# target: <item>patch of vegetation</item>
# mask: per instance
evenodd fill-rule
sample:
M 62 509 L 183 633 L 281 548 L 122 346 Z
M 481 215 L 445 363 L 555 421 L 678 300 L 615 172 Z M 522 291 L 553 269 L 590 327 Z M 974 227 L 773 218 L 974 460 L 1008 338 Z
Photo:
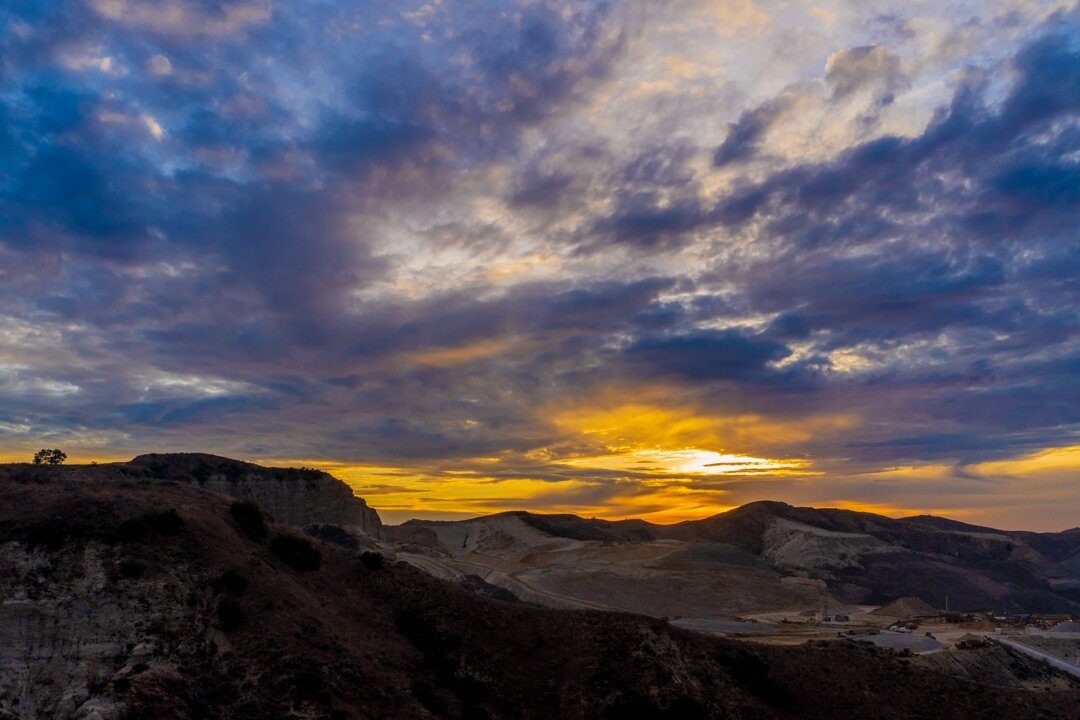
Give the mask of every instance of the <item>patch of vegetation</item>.
M 461 664 L 461 640 L 457 636 L 440 631 L 434 618 L 421 605 L 411 604 L 397 610 L 395 614 L 395 622 L 399 631 L 409 639 L 415 647 L 424 653 L 423 665 L 434 671 L 439 680 L 448 685 L 452 685 Z
M 718 654 L 717 659 L 749 693 L 775 707 L 786 709 L 790 707 L 791 701 L 787 690 L 776 682 L 770 675 L 769 666 L 765 661 L 745 650 L 728 650 Z
M 439 689 L 425 678 L 421 677 L 414 679 L 411 688 L 412 694 L 420 703 L 425 708 L 430 712 L 439 717 L 449 716 L 450 708 Z
M 42 464 L 51 465 L 61 465 L 67 458 L 66 453 L 59 449 L 41 449 L 34 454 L 33 459 L 33 464 L 38 465 Z
M 54 524 L 43 522 L 32 525 L 27 529 L 25 540 L 30 550 L 41 548 L 51 553 L 57 551 L 63 546 L 65 539 L 65 532 Z
M 129 579 L 140 577 L 145 573 L 147 566 L 145 563 L 131 559 L 124 559 L 119 564 L 119 570 L 122 577 Z
M 244 618 L 243 610 L 238 600 L 232 597 L 224 597 L 218 602 L 217 612 L 218 618 L 223 632 L 230 633 L 236 630 L 243 624 Z
M 211 586 L 215 592 L 219 593 L 223 591 L 233 593 L 243 593 L 247 586 L 247 580 L 241 573 L 234 569 L 230 569 L 211 581 Z
M 385 558 L 381 553 L 370 551 L 365 551 L 360 554 L 360 560 L 368 570 L 380 570 L 384 568 L 385 564 Z
M 158 461 L 148 463 L 147 470 L 149 472 L 150 476 L 156 479 L 166 479 L 169 475 L 169 467 L 166 463 Z
M 174 508 L 162 512 L 149 514 L 145 516 L 146 523 L 157 533 L 163 535 L 176 535 L 180 533 L 184 526 L 184 521 Z
M 291 534 L 278 534 L 270 541 L 270 551 L 291 568 L 299 572 L 304 572 L 318 570 L 321 566 L 321 554 L 308 540 Z
M 163 511 L 145 514 L 122 521 L 118 528 L 119 539 L 124 542 L 130 542 L 142 540 L 156 536 L 173 536 L 179 534 L 184 526 L 184 521 L 174 508 Z
M 242 500 L 231 503 L 230 513 L 234 520 L 247 537 L 252 540 L 258 542 L 267 537 L 268 530 L 264 515 L 258 504 L 248 500 Z
M 209 481 L 213 473 L 211 467 L 206 462 L 200 461 L 196 465 L 192 471 L 192 476 L 200 486 L 205 485 L 205 483 Z
M 667 707 L 663 707 L 653 698 L 635 695 L 622 697 L 609 706 L 605 715 L 610 720 L 707 720 L 710 716 L 707 708 L 699 702 L 688 696 L 682 696 L 676 699 Z

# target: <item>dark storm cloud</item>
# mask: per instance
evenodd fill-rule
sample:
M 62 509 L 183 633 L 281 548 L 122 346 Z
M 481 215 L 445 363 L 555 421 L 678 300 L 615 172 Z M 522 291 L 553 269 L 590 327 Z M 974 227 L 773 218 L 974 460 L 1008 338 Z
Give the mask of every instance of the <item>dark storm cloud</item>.
M 342 375 L 356 347 L 373 348 L 381 358 L 410 349 L 458 345 L 507 331 L 561 329 L 583 334 L 643 307 L 636 286 L 566 290 L 494 306 L 462 298 L 430 316 L 386 302 L 358 316 L 350 294 L 381 275 L 386 261 L 372 256 L 370 234 L 351 219 L 363 210 L 371 170 L 382 173 L 377 193 L 408 193 L 408 186 L 389 187 L 396 165 L 422 163 L 429 178 L 488 159 L 514 145 L 517 132 L 572 101 L 581 82 L 602 77 L 621 50 L 620 32 L 604 3 L 569 10 L 537 5 L 521 13 L 500 3 L 471 3 L 420 21 L 394 9 L 323 7 L 324 16 L 283 5 L 266 14 L 249 3 L 168 2 L 21 3 L 0 9 L 0 77 L 6 100 L 0 108 L 0 153 L 7 169 L 0 183 L 0 244 L 5 250 L 4 288 L 10 320 L 48 330 L 55 323 L 78 323 L 61 337 L 35 335 L 33 377 L 11 374 L 4 414 L 30 421 L 38 430 L 55 425 L 73 430 L 200 425 L 221 429 L 235 415 L 270 417 L 282 401 L 299 402 L 312 414 L 328 401 L 324 380 Z M 360 24 L 389 30 L 356 42 L 331 41 L 329 35 Z M 214 377 L 245 386 L 200 397 Z M 145 378 L 172 388 L 173 397 L 142 388 Z M 314 94 L 288 85 L 309 80 L 326 91 Z M 372 434 L 377 442 L 404 435 L 393 428 Z M 439 43 L 421 40 L 428 26 L 438 28 Z M 47 352 L 58 341 L 66 352 Z M 103 363 L 120 353 L 127 361 Z
M 766 334 L 782 340 L 810 342 L 818 352 L 860 347 L 872 357 L 890 358 L 891 370 L 874 374 L 865 392 L 903 411 L 894 424 L 927 422 L 979 431 L 905 436 L 856 446 L 864 450 L 902 449 L 907 459 L 999 457 L 1043 443 L 1064 444 L 1075 440 L 1075 386 L 1056 370 L 1075 349 L 1080 324 L 1075 313 L 1079 267 L 1074 235 L 1078 208 L 1076 164 L 1071 158 L 1078 146 L 1077 118 L 1080 114 L 1080 55 L 1064 33 L 1051 32 L 1024 47 L 1011 63 L 1018 77 L 1001 101 L 991 102 L 977 77 L 967 81 L 921 134 L 911 138 L 885 136 L 854 147 L 828 162 L 781 169 L 762 181 L 746 183 L 719 203 L 710 217 L 733 230 L 760 222 L 763 240 L 776 248 L 766 258 L 747 265 L 740 276 L 751 308 L 777 313 Z M 944 383 L 918 367 L 926 361 L 948 369 L 982 356 L 996 358 L 996 372 Z M 844 65 L 843 77 L 834 77 L 835 93 L 853 92 L 867 71 L 862 62 Z M 914 342 L 937 345 L 907 360 L 894 351 Z M 1031 361 L 1035 353 L 1054 359 Z M 717 277 L 732 277 L 727 267 Z M 842 379 L 831 380 L 838 392 Z
M 1076 127 L 1054 127 L 1054 122 L 1072 119 L 1080 108 L 1080 57 L 1064 36 L 1055 34 L 1041 39 L 1024 48 L 1013 63 L 1020 77 L 999 107 L 988 106 L 978 82 L 972 80 L 959 89 L 949 107 L 941 110 L 925 131 L 914 139 L 887 136 L 856 146 L 827 164 L 795 166 L 744 188 L 721 202 L 715 213 L 726 225 L 741 225 L 757 215 L 766 215 L 772 231 L 798 247 L 809 248 L 829 242 L 834 245 L 901 237 L 906 227 L 893 220 L 908 213 L 935 211 L 936 219 L 920 221 L 917 227 L 948 240 L 977 239 L 996 241 L 1034 225 L 1043 232 L 1063 229 L 1076 210 L 1068 203 L 1067 172 L 1058 162 L 1062 151 L 1076 144 Z M 1026 191 L 1014 197 L 1009 191 L 1022 183 Z M 954 182 L 958 178 L 970 179 L 971 184 Z
M 738 331 L 710 331 L 659 337 L 642 337 L 624 351 L 624 357 L 630 364 L 640 366 L 646 374 L 672 375 L 691 381 L 765 379 L 770 363 L 784 359 L 791 353 L 784 345 L 767 339 L 755 338 Z
M 862 141 L 816 161 L 789 160 L 769 142 L 789 131 L 801 85 L 762 99 L 756 88 L 710 88 L 666 111 L 661 129 L 643 129 L 678 90 L 639 102 L 640 115 L 610 118 L 589 104 L 600 95 L 634 96 L 635 84 L 607 84 L 638 39 L 624 2 L 477 2 L 425 4 L 86 1 L 9 3 L 0 9 L 0 334 L 0 433 L 104 437 L 106 446 L 181 438 L 191 449 L 240 448 L 283 456 L 399 461 L 508 456 L 515 464 L 490 470 L 491 477 L 567 481 L 587 472 L 526 457 L 539 448 L 595 449 L 579 438 L 562 438 L 546 416 L 620 383 L 643 395 L 655 384 L 712 418 L 727 413 L 733 388 L 746 388 L 733 412 L 783 420 L 850 412 L 864 418 L 843 441 L 791 440 L 783 450 L 870 463 L 925 460 L 962 463 L 1076 441 L 1080 251 L 1075 237 L 1080 199 L 1080 57 L 1061 16 L 1015 54 L 1006 81 L 973 69 L 922 131 Z M 897 51 L 855 39 L 836 52 L 816 84 L 823 106 L 846 109 L 869 97 L 875 113 L 893 111 L 911 81 Z M 618 474 L 589 470 L 590 483 L 573 501 L 598 502 L 629 492 Z M 700 139 L 728 98 L 748 98 L 754 107 L 726 106 L 727 135 Z M 890 36 L 910 41 L 916 25 L 899 18 L 878 18 Z M 555 256 L 563 262 L 549 275 L 515 275 Z M 461 266 L 489 264 L 491 273 L 459 273 Z

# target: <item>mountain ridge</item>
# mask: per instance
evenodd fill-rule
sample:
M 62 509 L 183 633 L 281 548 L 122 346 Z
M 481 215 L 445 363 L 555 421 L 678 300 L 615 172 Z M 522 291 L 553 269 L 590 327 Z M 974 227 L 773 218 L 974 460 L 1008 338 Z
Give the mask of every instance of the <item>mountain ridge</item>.
M 840 641 L 782 648 L 709 637 L 640 615 L 538 607 L 473 593 L 461 584 L 440 581 L 386 555 L 350 551 L 270 520 L 263 539 L 231 511 L 235 500 L 191 479 L 158 478 L 145 467 L 45 467 L 0 465 L 0 717 L 113 720 L 152 718 L 226 720 L 301 717 L 317 720 L 459 718 L 540 718 L 649 720 L 830 720 L 865 717 L 868 706 L 883 720 L 920 717 L 930 720 L 974 716 L 989 706 L 1001 720 L 1035 717 L 1080 718 L 1080 685 L 1033 661 L 997 646 L 959 650 L 943 662 Z M 300 563 L 280 547 L 308 547 L 318 561 Z M 540 543 L 551 537 L 536 531 L 527 538 Z M 521 523 L 511 516 L 504 525 L 512 531 Z
M 388 537 L 420 539 L 424 528 L 434 533 L 425 540 L 428 547 L 438 551 L 437 536 L 452 534 L 456 528 L 477 528 L 473 538 L 487 526 L 514 521 L 560 541 L 636 544 L 642 547 L 674 542 L 702 549 L 695 554 L 698 561 L 710 552 L 716 560 L 710 568 L 751 567 L 756 562 L 781 575 L 821 580 L 840 602 L 883 604 L 912 594 L 936 606 L 968 610 L 999 610 L 1077 613 L 1080 609 L 1080 534 L 1071 530 L 1055 533 L 999 530 L 936 517 L 891 518 L 871 513 L 843 509 L 798 507 L 777 501 L 757 501 L 704 519 L 661 525 L 641 520 L 606 521 L 571 515 L 512 511 L 465 520 L 436 522 L 415 520 L 387 529 Z M 489 542 L 478 560 L 500 552 L 498 542 Z M 513 545 L 507 543 L 502 560 L 515 562 Z M 447 546 L 443 549 L 453 555 L 463 549 Z

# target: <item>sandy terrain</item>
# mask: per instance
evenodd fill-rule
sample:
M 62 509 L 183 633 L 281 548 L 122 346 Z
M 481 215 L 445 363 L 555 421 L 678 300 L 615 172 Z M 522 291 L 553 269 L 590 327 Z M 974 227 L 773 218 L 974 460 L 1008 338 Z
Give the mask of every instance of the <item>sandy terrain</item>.
M 646 542 L 582 540 L 550 536 L 533 528 L 514 515 L 504 515 L 462 523 L 430 524 L 439 545 L 425 552 L 421 547 L 398 553 L 400 558 L 435 576 L 450 579 L 474 574 L 491 584 L 510 590 L 522 599 L 556 607 L 622 610 L 659 617 L 705 619 L 710 622 L 729 621 L 744 613 L 787 609 L 795 613 L 827 603 L 838 605 L 820 581 L 801 578 L 786 578 L 776 571 L 726 562 L 731 554 L 716 546 L 704 554 L 696 543 L 663 539 Z

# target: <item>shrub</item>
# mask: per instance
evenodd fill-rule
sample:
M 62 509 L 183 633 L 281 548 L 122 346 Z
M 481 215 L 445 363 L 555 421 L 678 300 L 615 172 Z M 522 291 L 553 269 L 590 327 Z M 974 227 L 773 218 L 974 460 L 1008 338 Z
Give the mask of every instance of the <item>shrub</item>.
M 224 597 L 219 602 L 217 609 L 218 618 L 222 629 L 225 633 L 230 633 L 236 630 L 243 624 L 244 616 L 242 608 L 238 600 L 231 597 Z
M 130 579 L 140 577 L 144 574 L 147 568 L 146 564 L 136 560 L 128 559 L 123 559 L 118 566 L 122 577 Z
M 130 518 L 121 522 L 118 528 L 118 534 L 121 541 L 125 542 L 129 542 L 141 539 L 148 534 L 148 529 L 142 518 Z
M 28 528 L 26 534 L 26 541 L 30 551 L 40 547 L 51 553 L 59 550 L 63 545 L 65 538 L 65 534 L 61 529 L 50 523 L 39 523 Z
M 181 516 L 173 508 L 164 511 L 146 514 L 128 519 L 121 522 L 118 528 L 118 534 L 121 541 L 128 542 L 144 539 L 150 536 L 171 536 L 179 534 L 183 528 L 184 522 Z
M 200 486 L 206 484 L 211 478 L 213 473 L 211 467 L 205 462 L 200 461 L 194 468 L 192 471 L 192 476 Z
M 161 535 L 176 535 L 180 533 L 184 525 L 184 521 L 175 509 L 170 509 L 157 513 L 147 514 L 144 519 L 151 531 Z
M 321 565 L 321 554 L 308 540 L 291 534 L 279 534 L 274 537 L 270 544 L 270 550 L 288 566 L 299 572 L 318 570 Z
M 385 564 L 385 558 L 381 553 L 369 551 L 366 551 L 360 554 L 360 559 L 367 569 L 372 570 L 378 570 L 383 568 Z
M 225 591 L 233 593 L 243 593 L 247 586 L 247 579 L 235 569 L 229 569 L 220 576 L 211 581 L 211 585 L 215 592 L 220 592 Z
M 233 502 L 230 508 L 230 512 L 234 520 L 249 539 L 258 542 L 265 538 L 268 533 L 267 525 L 261 509 L 256 503 L 246 500 Z

